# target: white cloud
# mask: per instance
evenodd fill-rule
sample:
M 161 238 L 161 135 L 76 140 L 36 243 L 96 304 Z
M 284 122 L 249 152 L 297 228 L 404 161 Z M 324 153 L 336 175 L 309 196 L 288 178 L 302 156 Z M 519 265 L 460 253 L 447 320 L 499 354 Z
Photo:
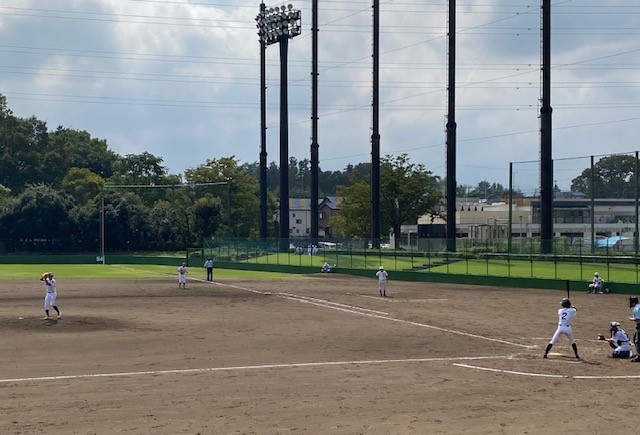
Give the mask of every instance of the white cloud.
M 163 158 L 173 173 L 215 158 L 234 155 L 246 163 L 259 160 L 259 51 L 254 19 L 259 3 L 246 1 L 8 0 L 0 9 L 0 33 L 3 55 L 0 64 L 0 90 L 17 116 L 35 116 L 46 121 L 51 129 L 59 125 L 84 130 L 106 141 L 120 155 L 148 151 Z M 474 185 L 483 180 L 507 184 L 509 162 L 536 160 L 539 156 L 540 38 L 540 2 L 470 1 L 458 6 L 456 97 L 458 183 Z M 636 43 L 640 13 L 623 1 L 608 2 L 606 8 L 594 0 L 577 0 L 552 6 L 552 54 L 554 158 L 632 151 L 636 145 L 634 128 L 640 118 L 639 49 Z M 382 154 L 407 152 L 414 163 L 421 163 L 438 175 L 445 176 L 446 56 L 447 0 L 383 2 L 381 15 L 380 126 Z M 371 112 L 371 3 L 367 1 L 320 2 L 319 63 L 319 135 L 321 167 L 326 170 L 370 160 Z M 300 160 L 310 157 L 311 1 L 293 2 L 303 13 L 303 34 L 289 43 L 289 154 Z M 268 48 L 268 160 L 279 162 L 279 53 L 277 44 Z M 582 169 L 584 158 L 557 165 L 559 181 L 564 189 Z

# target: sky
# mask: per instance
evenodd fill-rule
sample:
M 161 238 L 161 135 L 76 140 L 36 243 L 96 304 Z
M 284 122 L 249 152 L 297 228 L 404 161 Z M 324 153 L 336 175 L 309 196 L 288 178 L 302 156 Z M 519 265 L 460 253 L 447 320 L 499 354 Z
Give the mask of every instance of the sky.
M 255 19 L 260 1 L 230 0 L 4 0 L 0 8 L 0 89 L 15 117 L 35 117 L 46 122 L 50 131 L 60 126 L 89 132 L 94 137 L 107 140 L 109 148 L 121 155 L 149 152 L 163 159 L 170 172 L 180 174 L 211 159 L 234 156 L 243 164 L 260 161 L 260 53 Z M 541 91 L 541 0 L 457 0 L 456 60 L 457 184 L 474 187 L 483 180 L 509 186 L 509 166 L 513 166 L 513 187 L 531 195 L 539 191 L 539 118 Z M 616 153 L 632 153 L 640 148 L 637 138 L 640 119 L 640 5 L 626 0 L 552 0 L 551 81 L 554 181 L 564 191 L 594 158 Z M 437 176 L 446 177 L 447 58 L 448 4 L 446 0 L 380 0 L 380 150 L 382 155 L 408 154 L 411 163 L 420 164 Z M 347 165 L 371 161 L 372 106 L 372 1 L 359 0 L 319 0 L 318 127 L 319 158 L 321 170 L 343 170 Z M 302 13 L 302 34 L 288 41 L 289 155 L 299 160 L 310 159 L 311 129 L 311 0 L 291 1 Z M 267 160 L 279 164 L 280 55 L 277 43 L 267 48 Z M 290 3 L 265 3 L 269 7 Z

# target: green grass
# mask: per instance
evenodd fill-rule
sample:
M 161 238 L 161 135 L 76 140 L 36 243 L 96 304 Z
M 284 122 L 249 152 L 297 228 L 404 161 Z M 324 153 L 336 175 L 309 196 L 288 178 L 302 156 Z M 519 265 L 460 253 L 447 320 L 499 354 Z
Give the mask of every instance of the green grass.
M 106 279 L 114 279 L 125 278 L 138 279 L 164 277 L 177 274 L 177 267 L 157 265 L 80 265 L 58 264 L 54 265 L 44 264 L 40 265 L 20 264 L 14 264 L 10 265 L 0 264 L 0 280 L 25 279 L 39 279 L 44 272 L 52 271 L 57 279 L 87 279 L 91 278 Z M 214 269 L 214 279 L 287 279 L 298 278 L 301 276 L 283 273 L 224 269 Z M 189 276 L 193 278 L 206 278 L 205 268 L 189 267 Z
M 431 268 L 430 271 L 443 273 L 500 276 L 519 277 L 547 278 L 592 281 L 594 271 L 598 271 L 605 282 L 611 281 L 616 282 L 637 283 L 640 273 L 640 268 L 635 264 L 627 264 L 611 263 L 607 264 L 599 263 L 554 262 L 538 261 L 528 262 L 530 261 L 480 260 L 463 260 L 447 265 L 443 265 Z
M 598 271 L 606 282 L 637 283 L 640 279 L 640 266 L 635 264 L 605 263 L 535 261 L 495 259 L 462 259 L 449 264 L 435 265 L 439 261 L 443 261 L 441 257 L 416 256 L 412 257 L 401 256 L 355 255 L 330 252 L 314 256 L 283 253 L 277 253 L 251 258 L 245 263 L 264 264 L 274 264 L 298 266 L 311 266 L 320 268 L 324 261 L 329 262 L 333 267 L 351 269 L 370 269 L 374 271 L 382 264 L 388 271 L 401 270 L 407 270 L 427 264 L 432 266 L 421 270 L 416 270 L 416 273 L 428 273 L 435 272 L 440 273 L 527 278 L 545 278 L 578 281 L 591 281 L 594 272 Z

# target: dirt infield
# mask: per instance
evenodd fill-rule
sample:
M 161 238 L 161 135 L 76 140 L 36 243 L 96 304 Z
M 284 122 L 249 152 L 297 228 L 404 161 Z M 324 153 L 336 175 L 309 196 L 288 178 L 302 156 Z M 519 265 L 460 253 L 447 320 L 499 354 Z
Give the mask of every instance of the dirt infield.
M 582 361 L 576 361 L 567 340 L 561 339 L 548 360 L 541 359 L 544 348 L 554 331 L 563 292 L 426 283 L 389 282 L 389 298 L 378 298 L 376 280 L 319 274 L 301 280 L 188 282 L 186 290 L 178 289 L 177 278 L 126 280 L 57 280 L 62 320 L 41 321 L 44 289 L 39 281 L 1 281 L 0 433 L 138 433 L 142 434 L 295 433 L 619 433 L 635 430 L 638 417 L 634 394 L 640 373 L 640 364 L 609 358 L 608 344 L 595 340 L 597 333 L 607 333 L 609 321 L 618 320 L 631 336 L 634 329 L 624 295 L 572 294 L 572 301 L 578 308 L 574 329 Z

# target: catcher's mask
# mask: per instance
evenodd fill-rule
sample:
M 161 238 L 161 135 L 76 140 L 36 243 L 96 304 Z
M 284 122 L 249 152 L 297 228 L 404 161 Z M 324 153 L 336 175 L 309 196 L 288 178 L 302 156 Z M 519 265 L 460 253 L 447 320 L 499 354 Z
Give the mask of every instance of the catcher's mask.
M 561 301 L 561 306 L 565 308 L 569 308 L 571 307 L 571 303 L 569 299 L 565 298 Z
M 614 330 L 619 328 L 620 327 L 620 323 L 615 321 L 610 323 L 610 330 Z
M 638 301 L 638 297 L 629 297 L 628 304 L 629 302 L 629 308 L 632 308 L 639 303 Z

